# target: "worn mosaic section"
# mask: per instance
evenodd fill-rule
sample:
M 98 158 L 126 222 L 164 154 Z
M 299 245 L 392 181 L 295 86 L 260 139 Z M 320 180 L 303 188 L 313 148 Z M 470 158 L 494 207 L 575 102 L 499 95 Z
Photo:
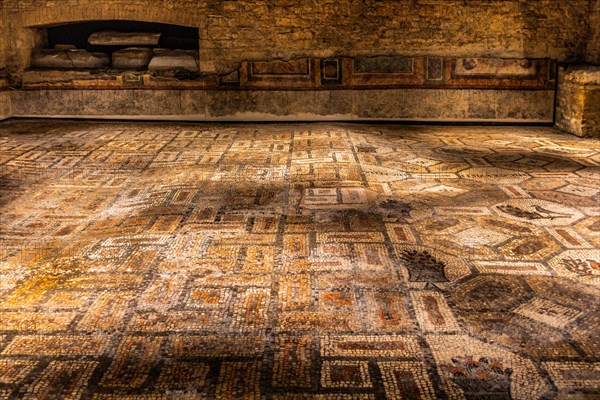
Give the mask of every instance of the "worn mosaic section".
M 597 141 L 563 135 L 549 128 L 469 127 L 421 127 L 341 124 L 233 125 L 9 121 L 0 124 L 0 398 L 15 399 L 434 399 L 576 399 L 600 397 L 600 150 Z M 402 70 L 404 64 L 390 64 L 390 71 Z M 369 71 L 368 61 L 357 67 Z

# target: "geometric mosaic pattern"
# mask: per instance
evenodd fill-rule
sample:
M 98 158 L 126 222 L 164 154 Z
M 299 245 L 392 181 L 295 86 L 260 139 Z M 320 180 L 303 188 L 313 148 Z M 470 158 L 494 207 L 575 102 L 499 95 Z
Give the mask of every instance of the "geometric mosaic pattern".
M 551 128 L 479 127 L 421 127 L 338 124 L 210 124 L 10 121 L 0 124 L 0 399 L 260 399 L 599 398 L 600 390 L 600 149 L 597 141 L 559 134 Z

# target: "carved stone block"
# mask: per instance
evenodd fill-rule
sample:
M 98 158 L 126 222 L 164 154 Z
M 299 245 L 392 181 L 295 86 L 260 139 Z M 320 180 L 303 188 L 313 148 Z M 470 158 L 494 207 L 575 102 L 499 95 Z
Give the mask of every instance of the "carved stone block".
M 192 51 L 182 50 L 159 50 L 161 51 L 156 51 L 149 65 L 149 70 L 154 71 L 181 70 L 185 70 L 195 72 L 199 70 L 199 67 L 197 57 L 197 51 L 193 50 Z

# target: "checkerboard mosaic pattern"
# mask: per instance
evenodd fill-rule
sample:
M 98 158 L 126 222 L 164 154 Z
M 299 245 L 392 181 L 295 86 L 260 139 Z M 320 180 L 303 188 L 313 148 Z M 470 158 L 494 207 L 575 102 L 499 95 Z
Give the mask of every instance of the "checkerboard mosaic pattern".
M 243 125 L 11 121 L 0 124 L 0 398 L 13 399 L 475 399 L 600 398 L 600 146 L 598 141 L 562 135 L 547 127 L 427 127 L 333 124 L 247 124 Z

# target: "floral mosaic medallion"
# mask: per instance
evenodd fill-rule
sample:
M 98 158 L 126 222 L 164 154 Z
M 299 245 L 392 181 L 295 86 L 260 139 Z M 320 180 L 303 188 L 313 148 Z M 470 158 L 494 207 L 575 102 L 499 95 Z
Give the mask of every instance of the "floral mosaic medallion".
M 595 249 L 591 250 L 568 250 L 563 252 L 549 261 L 549 265 L 560 275 L 572 278 L 589 284 L 600 285 L 600 249 Z
M 481 357 L 477 360 L 470 356 L 452 358 L 452 364 L 445 364 L 441 366 L 451 374 L 450 381 L 461 388 L 466 399 L 478 399 L 484 397 L 501 400 L 507 400 L 511 399 L 511 377 L 513 372 L 511 368 L 504 368 L 503 360 L 494 358 L 485 357 Z
M 456 281 L 470 274 L 471 270 L 464 260 L 456 256 L 450 255 L 429 247 L 419 246 L 414 246 L 396 245 L 394 248 L 401 267 L 400 272 L 405 279 L 409 287 L 426 289 L 435 288 L 444 288 Z
M 574 223 L 582 218 L 583 214 L 575 208 L 557 203 L 543 200 L 533 199 L 513 199 L 494 205 L 494 210 L 499 214 L 515 220 L 528 223 L 539 226 L 566 226 Z
M 538 399 L 549 392 L 551 388 L 540 375 L 532 362 L 500 347 L 480 341 L 465 335 L 428 335 L 427 341 L 433 352 L 442 380 L 443 388 L 449 399 L 524 399 Z

